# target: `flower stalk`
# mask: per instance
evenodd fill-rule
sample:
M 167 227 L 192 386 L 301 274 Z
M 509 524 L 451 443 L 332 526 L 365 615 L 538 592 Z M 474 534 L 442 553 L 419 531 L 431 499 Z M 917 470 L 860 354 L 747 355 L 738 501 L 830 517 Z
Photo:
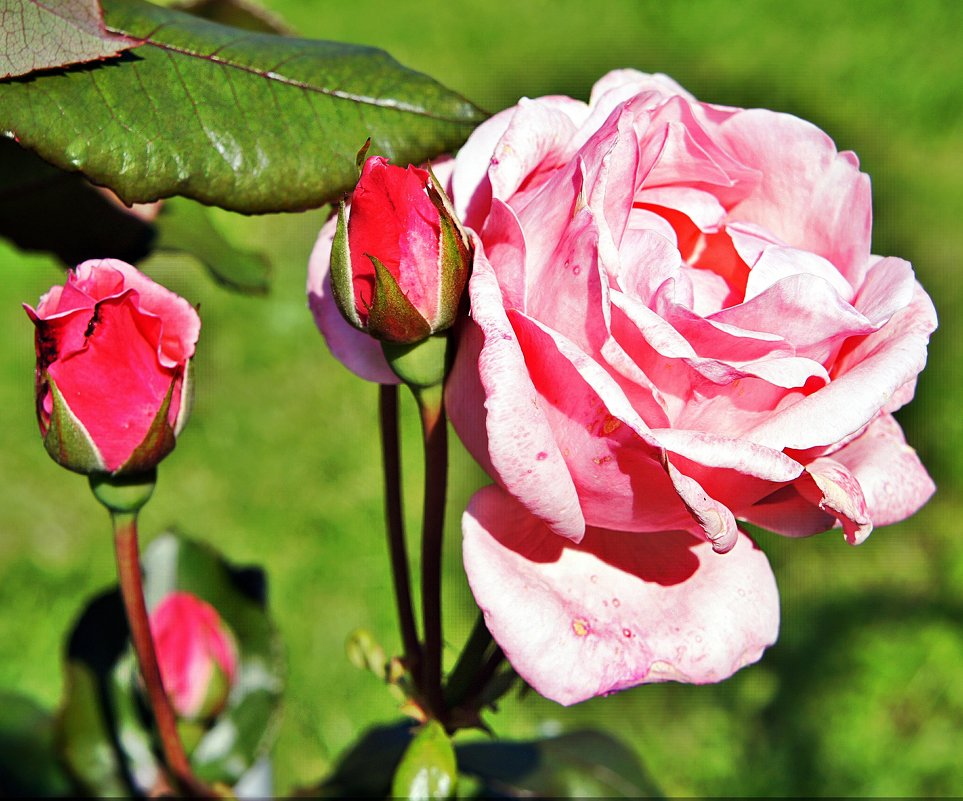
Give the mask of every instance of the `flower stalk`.
M 140 476 L 114 477 L 101 474 L 89 477 L 94 496 L 110 511 L 114 532 L 114 543 L 119 585 L 132 643 L 160 740 L 164 759 L 180 788 L 191 797 L 214 798 L 219 797 L 194 776 L 178 731 L 176 715 L 164 687 L 159 668 L 144 595 L 140 563 L 137 521 L 139 511 L 152 494 L 157 472 L 153 470 Z
M 447 484 L 448 459 L 447 454 L 447 423 L 444 409 L 442 383 L 429 387 L 412 388 L 417 401 L 421 418 L 425 461 L 422 543 L 422 608 L 424 628 L 424 645 L 422 679 L 427 703 L 433 717 L 444 722 L 448 714 L 442 689 L 442 631 L 441 586 L 443 537 Z
M 385 509 L 388 544 L 396 602 L 406 665 L 414 677 L 420 675 L 421 649 L 413 610 L 408 559 L 404 529 L 401 482 L 400 443 L 398 416 L 398 387 L 394 385 L 380 385 L 379 400 L 380 425 L 385 489 Z

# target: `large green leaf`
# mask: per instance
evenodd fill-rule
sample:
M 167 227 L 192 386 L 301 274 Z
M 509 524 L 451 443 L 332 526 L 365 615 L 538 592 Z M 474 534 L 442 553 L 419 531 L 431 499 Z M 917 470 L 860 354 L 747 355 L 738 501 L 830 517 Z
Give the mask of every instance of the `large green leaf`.
M 72 795 L 73 787 L 58 759 L 54 748 L 53 733 L 53 716 L 30 698 L 4 690 L 0 694 L 0 797 L 60 797 Z
M 628 798 L 665 797 L 658 786 L 647 773 L 631 750 L 610 735 L 592 730 L 582 730 L 547 739 L 527 742 L 481 742 L 462 745 L 457 748 L 459 770 L 480 781 L 479 797 L 559 798 L 564 797 Z
M 454 796 L 457 785 L 457 768 L 455 752 L 450 739 L 443 726 L 438 721 L 430 720 L 417 732 L 408 746 L 395 772 L 392 783 L 392 796 L 396 798 L 417 799 L 448 799 Z
M 40 2 L 36 0 L 3 0 L 0 6 L 0 78 L 22 75 L 36 70 L 53 68 L 111 57 L 139 43 L 126 37 L 110 33 L 105 29 L 98 0 L 71 0 L 67 2 Z
M 366 47 L 246 32 L 136 0 L 110 0 L 104 4 L 109 29 L 143 40 L 144 44 L 107 63 L 0 81 L 0 132 L 14 137 L 60 168 L 83 171 L 93 182 L 111 187 L 126 202 L 144 202 L 179 194 L 242 212 L 290 211 L 319 206 L 350 188 L 358 178 L 353 156 L 369 136 L 372 150 L 400 163 L 422 161 L 458 147 L 485 115 L 469 102 L 426 76 L 403 67 L 383 51 Z
M 230 243 L 210 219 L 211 210 L 184 198 L 174 198 L 164 202 L 155 222 L 157 233 L 155 248 L 162 251 L 186 252 L 201 262 L 218 283 L 233 290 L 253 294 L 262 294 L 267 292 L 270 286 L 270 264 L 264 254 L 239 248 Z
M 68 265 L 75 265 L 87 259 L 109 257 L 135 262 L 149 252 L 155 230 L 150 223 L 110 197 L 108 193 L 93 186 L 78 173 L 69 173 L 54 167 L 13 141 L 0 138 L 0 234 L 22 249 L 51 252 Z

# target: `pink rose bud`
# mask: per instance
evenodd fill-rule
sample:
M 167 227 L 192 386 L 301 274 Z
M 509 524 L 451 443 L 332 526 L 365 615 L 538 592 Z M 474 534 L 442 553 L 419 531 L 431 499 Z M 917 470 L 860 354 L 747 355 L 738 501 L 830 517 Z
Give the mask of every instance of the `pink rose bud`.
M 234 635 L 212 606 L 190 593 L 177 591 L 166 595 L 150 614 L 149 622 L 164 687 L 178 716 L 191 720 L 201 720 L 213 718 L 223 709 L 237 674 L 238 652 Z
M 331 263 L 333 294 L 340 311 L 352 325 L 378 339 L 405 344 L 418 342 L 453 325 L 468 274 L 470 256 L 467 240 L 449 200 L 430 172 L 413 166 L 404 169 L 391 165 L 382 156 L 367 159 L 350 201 L 350 219 L 342 202 L 332 248 Z
M 38 418 L 45 445 L 52 458 L 64 466 L 79 473 L 123 475 L 147 472 L 174 448 L 175 441 L 187 418 L 190 405 L 190 363 L 199 334 L 200 318 L 189 303 L 122 261 L 107 259 L 84 262 L 69 273 L 65 287 L 56 286 L 41 297 L 36 309 L 24 305 L 36 328 L 36 401 Z

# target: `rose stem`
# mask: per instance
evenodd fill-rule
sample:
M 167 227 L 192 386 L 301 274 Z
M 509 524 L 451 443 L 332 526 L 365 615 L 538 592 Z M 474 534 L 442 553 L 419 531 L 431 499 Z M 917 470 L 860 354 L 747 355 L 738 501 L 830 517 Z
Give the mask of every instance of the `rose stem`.
M 495 649 L 491 652 L 487 659 L 475 675 L 470 685 L 464 694 L 462 705 L 469 708 L 480 708 L 482 704 L 482 697 L 489 683 L 495 676 L 505 658 L 501 647 L 496 645 Z
M 415 391 L 422 422 L 425 458 L 422 546 L 422 604 L 425 640 L 423 677 L 427 703 L 435 718 L 444 722 L 446 713 L 441 684 L 442 662 L 441 574 L 447 476 L 447 432 L 442 385 Z
M 403 519 L 398 414 L 398 387 L 394 385 L 380 385 L 379 404 L 383 471 L 385 486 L 385 508 L 388 543 L 396 601 L 406 664 L 413 676 L 418 677 L 420 669 L 420 645 L 412 605 L 409 570 Z
M 483 614 L 479 612 L 473 628 L 455 666 L 449 675 L 445 695 L 447 703 L 453 707 L 458 706 L 469 695 L 469 689 L 473 686 L 475 677 L 482 665 L 493 641 L 492 637 L 485 623 Z
M 160 738 L 165 760 L 181 786 L 193 796 L 211 798 L 217 797 L 193 775 L 177 730 L 175 714 L 163 686 L 150 629 L 141 576 L 137 530 L 137 513 L 111 512 L 114 528 L 115 549 L 120 588 L 134 648 Z

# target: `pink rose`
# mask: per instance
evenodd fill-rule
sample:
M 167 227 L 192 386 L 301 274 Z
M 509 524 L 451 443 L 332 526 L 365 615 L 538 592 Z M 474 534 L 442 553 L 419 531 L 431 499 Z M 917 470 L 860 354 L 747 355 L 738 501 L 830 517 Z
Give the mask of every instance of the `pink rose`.
M 238 651 L 234 636 L 213 607 L 191 593 L 179 591 L 167 594 L 150 614 L 149 622 L 164 687 L 178 716 L 194 721 L 215 717 L 223 708 L 237 675 Z
M 36 309 L 24 305 L 36 328 L 36 395 L 38 419 L 46 448 L 56 461 L 76 472 L 123 474 L 143 472 L 152 468 L 172 449 L 188 415 L 190 403 L 189 365 L 199 335 L 200 321 L 195 309 L 184 299 L 156 283 L 125 262 L 109 259 L 84 262 L 69 273 L 65 287 L 56 286 L 42 297 Z
M 493 634 L 518 672 L 540 693 L 566 704 L 637 684 L 668 679 L 700 683 L 720 680 L 758 657 L 778 636 L 778 596 L 766 558 L 736 524 L 741 519 L 795 538 L 841 526 L 848 542 L 860 543 L 874 526 L 899 521 L 919 509 L 935 487 L 890 413 L 910 400 L 937 317 L 907 261 L 870 255 L 871 185 L 851 152 L 838 153 L 828 135 L 799 118 L 766 110 L 744 110 L 701 103 L 667 77 L 618 70 L 597 82 L 588 105 L 562 96 L 523 101 L 479 126 L 458 155 L 451 180 L 454 207 L 476 240 L 470 310 L 447 389 L 449 417 L 467 447 L 497 483 L 474 496 L 464 517 L 464 560 L 471 587 Z
M 379 339 L 404 344 L 416 343 L 451 326 L 455 319 L 468 274 L 469 258 L 466 236 L 454 218 L 448 197 L 436 187 L 429 172 L 409 165 L 407 169 L 390 165 L 385 158 L 374 156 L 367 160 L 351 197 L 351 214 L 349 219 L 342 203 L 330 256 L 333 296 L 343 316 L 351 325 Z

